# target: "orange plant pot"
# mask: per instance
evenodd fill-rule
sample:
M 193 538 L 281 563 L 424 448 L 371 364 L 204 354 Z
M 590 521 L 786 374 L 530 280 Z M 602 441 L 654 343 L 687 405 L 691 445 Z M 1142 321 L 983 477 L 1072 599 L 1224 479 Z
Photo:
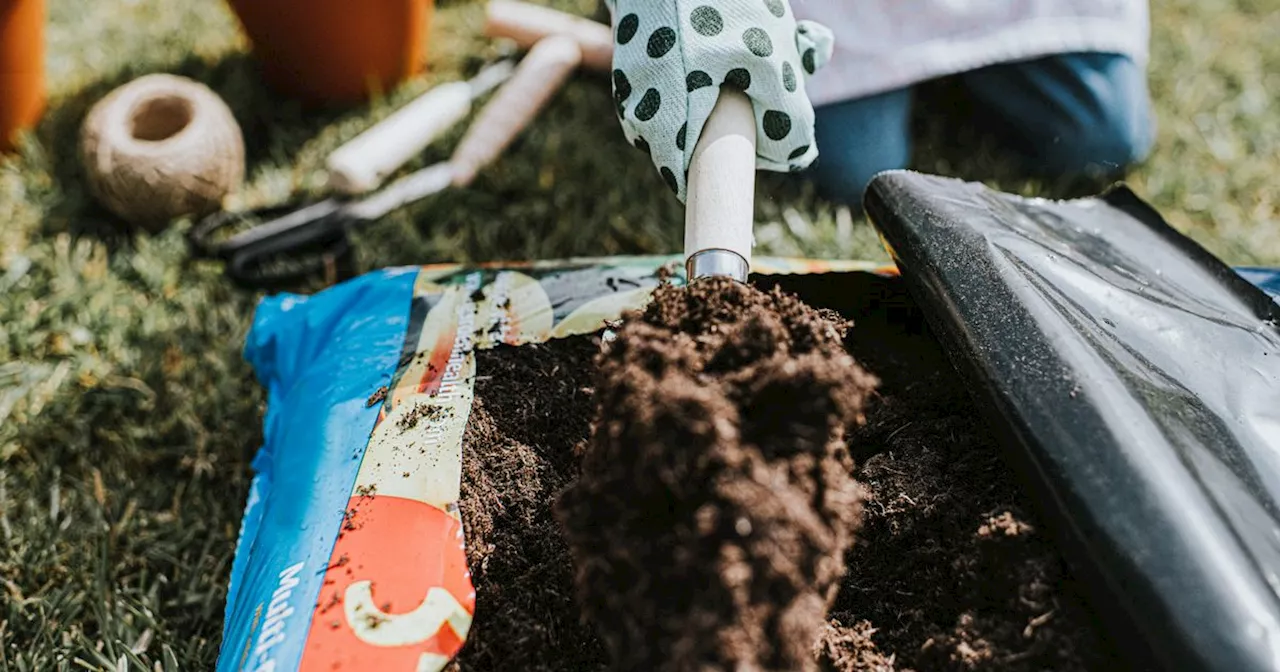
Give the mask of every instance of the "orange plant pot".
M 44 65 L 45 44 L 44 40 L 45 0 L 0 0 L 0 152 L 11 149 L 19 131 L 32 128 L 39 119 L 45 107 L 46 97 Z
M 374 90 L 386 91 L 420 72 L 423 66 L 426 36 L 434 11 L 434 0 L 228 0 L 240 21 L 262 66 L 264 79 L 276 91 L 310 104 L 346 104 L 365 101 Z

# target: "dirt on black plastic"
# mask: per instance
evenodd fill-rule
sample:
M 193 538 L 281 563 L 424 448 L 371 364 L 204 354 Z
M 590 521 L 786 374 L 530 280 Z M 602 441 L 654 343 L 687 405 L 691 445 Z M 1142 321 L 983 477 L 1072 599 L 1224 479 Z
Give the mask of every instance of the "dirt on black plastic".
M 848 379 L 839 382 L 806 357 L 833 363 L 843 321 L 772 294 L 733 294 L 717 309 L 671 300 L 638 321 L 634 340 L 622 332 L 599 367 L 600 337 L 574 337 L 536 346 L 502 347 L 477 353 L 477 397 L 464 440 L 463 517 L 477 597 L 476 619 L 456 666 L 463 670 L 729 670 L 1123 670 L 1125 663 L 1095 626 L 1075 584 L 962 386 L 896 279 L 862 281 L 859 291 L 825 292 L 829 280 L 789 282 L 808 300 L 854 320 L 842 343 L 855 360 L 838 365 Z M 750 319 L 746 303 L 772 305 L 778 320 Z M 881 380 L 877 393 L 866 397 L 871 375 Z M 685 442 L 665 449 L 657 443 L 673 437 Z

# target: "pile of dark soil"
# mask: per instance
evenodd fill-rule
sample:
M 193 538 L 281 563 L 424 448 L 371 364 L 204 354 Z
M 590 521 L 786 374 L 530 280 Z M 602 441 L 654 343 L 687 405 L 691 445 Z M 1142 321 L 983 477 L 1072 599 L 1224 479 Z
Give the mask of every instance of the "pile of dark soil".
M 851 476 L 853 465 L 843 440 L 846 428 L 857 423 L 874 381 L 842 347 L 847 322 L 834 313 L 824 315 L 780 290 L 767 293 L 725 278 L 703 280 L 689 287 L 660 286 L 643 312 L 628 314 L 597 364 L 598 423 L 583 454 L 581 476 L 564 494 L 557 507 L 572 552 L 581 604 L 619 671 L 702 670 L 810 670 L 816 667 L 811 646 L 822 630 L 860 514 L 861 492 Z
M 1125 663 L 1095 625 L 1076 586 L 997 445 L 899 281 L 863 275 L 763 279 L 760 284 L 782 283 L 812 305 L 835 310 L 855 324 L 845 335 L 845 349 L 882 382 L 864 408 L 865 423 L 854 422 L 856 400 L 832 401 L 832 391 L 865 387 L 865 379 L 844 388 L 818 375 L 815 392 L 772 398 L 788 415 L 745 413 L 738 409 L 743 436 L 778 435 L 805 442 L 813 459 L 796 471 L 794 455 L 780 484 L 807 483 L 797 474 L 814 473 L 815 464 L 844 464 L 861 485 L 862 524 L 845 558 L 839 591 L 816 641 L 804 635 L 779 643 L 782 653 L 750 640 L 756 670 L 803 650 L 824 670 L 1054 670 L 1124 669 Z M 566 537 L 553 512 L 553 503 L 579 480 L 579 455 L 588 451 L 598 400 L 595 337 L 478 352 L 476 403 L 465 437 L 462 511 L 478 599 L 477 618 L 457 665 L 464 670 L 608 670 L 610 655 L 584 616 L 573 584 L 576 575 Z M 707 548 L 740 548 L 720 536 L 664 557 L 620 542 L 617 548 L 599 548 L 600 563 L 577 563 L 581 575 L 630 589 L 613 596 L 615 610 L 630 608 L 647 593 L 664 599 L 708 592 L 708 586 L 680 583 L 709 576 L 722 587 L 733 577 L 718 577 L 724 567 Z M 611 481 L 620 502 L 645 496 L 644 488 L 698 488 L 718 494 L 714 481 L 674 479 L 706 465 L 646 462 L 657 455 L 640 450 L 616 466 L 669 475 L 669 482 Z M 622 652 L 622 667 L 652 656 L 644 637 L 669 637 L 668 645 L 679 640 L 644 614 L 594 614 L 603 632 L 640 648 Z M 815 604 L 792 584 L 775 579 L 776 600 L 747 603 L 760 613 L 756 633 L 790 632 L 779 614 L 798 601 Z M 660 508 L 622 512 L 614 507 L 595 513 L 599 540 L 609 537 L 609 526 L 669 526 L 676 513 Z M 830 542 L 853 516 L 836 516 L 823 533 L 815 527 L 786 541 L 802 545 L 827 537 L 826 550 L 803 555 L 809 563 L 832 555 L 841 542 Z M 720 352 L 725 372 L 762 358 L 720 333 L 704 352 Z M 797 427 L 781 428 L 797 417 L 849 419 L 845 440 L 851 463 L 831 439 L 837 432 L 815 420 L 794 437 Z M 691 442 L 716 429 L 709 415 L 701 430 L 661 423 L 647 429 L 654 438 L 682 431 Z M 713 408 L 692 390 L 668 389 L 668 407 Z M 835 475 L 837 501 L 847 501 L 855 512 L 858 488 Z M 609 576 L 619 558 L 637 557 L 650 564 L 625 563 L 626 574 Z M 719 636 L 691 643 L 715 652 Z M 688 615 L 689 605 L 678 602 L 664 613 Z M 683 623 L 704 633 L 714 630 L 709 622 Z M 712 320 L 738 322 L 740 315 L 703 316 Z M 766 570 L 785 578 L 795 567 Z M 693 558 L 713 557 L 706 565 L 690 566 Z M 659 633 L 613 628 L 659 627 Z M 800 611 L 821 614 L 822 603 Z M 816 415 L 804 416 L 807 399 Z
M 572 337 L 539 344 L 508 346 L 476 352 L 478 374 L 472 411 L 465 433 L 461 511 L 465 530 L 468 559 L 477 596 L 476 614 L 466 645 L 456 662 L 463 672 L 522 669 L 532 671 L 604 670 L 604 652 L 591 629 L 582 621 L 573 594 L 573 568 L 560 526 L 552 514 L 552 504 L 560 492 L 576 480 L 579 461 L 574 449 L 589 435 L 594 412 L 593 361 L 600 348 L 593 337 Z

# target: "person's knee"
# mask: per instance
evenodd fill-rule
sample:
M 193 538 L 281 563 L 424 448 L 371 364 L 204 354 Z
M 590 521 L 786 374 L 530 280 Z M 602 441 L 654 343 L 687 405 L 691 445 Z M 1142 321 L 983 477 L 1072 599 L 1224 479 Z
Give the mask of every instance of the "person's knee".
M 910 157 L 911 145 L 909 131 L 910 91 L 902 90 L 862 99 L 818 107 L 816 111 L 816 136 L 820 154 L 807 173 L 820 197 L 859 208 L 865 187 L 878 172 L 905 167 Z
M 1111 175 L 1145 159 L 1152 146 L 1152 130 L 1146 107 L 1121 106 L 1102 108 L 1097 115 L 1081 119 L 1074 119 L 1068 124 L 1064 124 L 1040 139 L 1039 145 L 1033 152 L 1033 158 L 1038 159 L 1040 171 L 1056 175 Z
M 1031 140 L 1033 158 L 1038 159 L 1042 172 L 1058 175 L 1111 175 L 1145 159 L 1153 144 L 1154 126 L 1144 73 L 1131 61 L 1122 57 L 1096 54 L 1074 56 L 1080 79 L 1078 96 L 1056 116 L 1046 120 L 1050 125 L 1046 132 Z
M 1145 157 L 1151 147 L 1154 132 L 1145 70 L 1130 58 L 1117 54 L 1075 53 L 985 68 L 964 76 L 972 92 L 997 121 L 996 134 L 1008 139 L 1026 162 L 1028 171 L 1048 177 L 1084 174 L 1115 173 Z
M 809 177 L 813 183 L 818 196 L 826 200 L 859 208 L 866 188 L 872 179 L 881 172 L 905 167 L 909 158 L 905 150 L 868 153 L 858 155 L 827 153 L 821 154 L 809 171 Z M 824 149 L 819 152 L 830 152 Z

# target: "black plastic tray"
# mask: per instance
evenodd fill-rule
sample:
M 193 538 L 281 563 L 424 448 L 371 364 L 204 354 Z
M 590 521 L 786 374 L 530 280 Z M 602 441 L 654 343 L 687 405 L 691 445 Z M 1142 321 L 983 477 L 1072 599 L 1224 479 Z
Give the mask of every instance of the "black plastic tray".
M 1083 575 L 1091 578 L 1097 610 L 1135 639 L 1143 659 L 1169 669 L 1280 670 L 1280 329 L 1280 305 L 1221 261 L 1167 225 L 1157 212 L 1122 185 L 1098 197 L 1069 201 L 1025 199 L 972 183 L 896 170 L 876 177 L 864 201 L 936 334 L 1006 442 Z

